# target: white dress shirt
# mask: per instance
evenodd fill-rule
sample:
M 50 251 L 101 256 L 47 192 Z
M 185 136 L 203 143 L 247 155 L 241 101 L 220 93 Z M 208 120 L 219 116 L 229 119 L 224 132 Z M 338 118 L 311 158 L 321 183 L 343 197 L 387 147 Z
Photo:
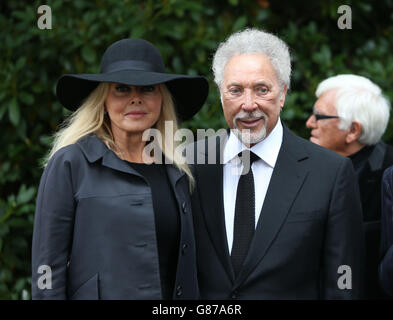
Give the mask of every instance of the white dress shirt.
M 224 148 L 223 159 L 224 166 L 223 175 L 223 196 L 225 217 L 225 221 L 229 252 L 232 250 L 236 197 L 238 184 L 243 165 L 237 155 L 244 150 L 250 150 L 261 158 L 254 162 L 251 167 L 253 171 L 255 194 L 255 227 L 256 227 L 262 208 L 263 204 L 277 158 L 281 147 L 283 136 L 283 128 L 279 117 L 276 125 L 270 134 L 262 141 L 253 146 L 251 149 L 247 147 L 231 132 Z

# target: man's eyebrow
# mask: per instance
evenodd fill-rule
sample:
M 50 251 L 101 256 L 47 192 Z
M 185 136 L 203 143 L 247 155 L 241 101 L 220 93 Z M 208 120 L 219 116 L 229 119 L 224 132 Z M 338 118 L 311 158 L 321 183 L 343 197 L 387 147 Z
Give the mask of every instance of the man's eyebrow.
M 255 87 L 259 86 L 264 85 L 270 88 L 271 86 L 272 88 L 272 84 L 269 82 L 262 80 L 261 81 L 257 81 L 257 82 L 253 84 L 253 87 Z M 235 82 L 232 82 L 228 84 L 227 84 L 226 88 L 228 88 L 232 86 L 235 86 L 242 87 L 242 84 L 238 82 L 234 81 Z
M 242 85 L 238 82 L 232 82 L 228 84 L 227 85 L 226 87 L 228 88 L 232 86 L 240 86 Z
M 266 81 L 262 80 L 263 81 L 259 81 L 253 85 L 255 86 L 259 86 L 264 85 L 268 87 L 271 87 L 272 85 L 272 84 Z

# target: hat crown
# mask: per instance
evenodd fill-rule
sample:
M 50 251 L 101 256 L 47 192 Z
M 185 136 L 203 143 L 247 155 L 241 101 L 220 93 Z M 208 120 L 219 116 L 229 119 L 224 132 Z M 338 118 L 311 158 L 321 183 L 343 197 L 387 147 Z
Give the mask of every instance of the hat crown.
M 122 70 L 142 70 L 161 73 L 165 73 L 165 66 L 161 55 L 155 46 L 146 40 L 134 38 L 129 38 L 117 41 L 107 48 L 103 56 L 101 64 L 101 73 L 107 73 Z

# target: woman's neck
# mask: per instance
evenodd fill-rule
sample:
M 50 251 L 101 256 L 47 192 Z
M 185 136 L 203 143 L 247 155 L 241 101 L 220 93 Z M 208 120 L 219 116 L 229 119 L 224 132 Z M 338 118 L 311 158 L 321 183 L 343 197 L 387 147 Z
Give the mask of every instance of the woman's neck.
M 142 133 L 138 133 L 118 132 L 117 133 L 113 132 L 114 140 L 117 148 L 115 152 L 121 159 L 132 162 L 143 163 L 143 151 L 146 145 L 146 141 L 142 141 Z

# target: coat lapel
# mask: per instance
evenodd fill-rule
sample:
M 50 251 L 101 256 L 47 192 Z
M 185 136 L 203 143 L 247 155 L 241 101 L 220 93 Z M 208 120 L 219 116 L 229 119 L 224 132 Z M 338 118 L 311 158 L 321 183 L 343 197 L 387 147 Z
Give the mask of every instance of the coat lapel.
M 185 176 L 185 172 L 182 171 L 172 164 L 169 164 L 165 166 L 169 180 L 173 190 L 176 190 L 176 188 L 175 188 L 177 183 L 184 174 Z
M 178 189 L 176 186 L 183 176 L 186 176 L 186 173 L 177 168 L 174 164 L 167 164 L 165 166 L 168 178 L 168 180 L 171 186 L 172 190 L 177 202 L 178 207 L 180 210 L 184 210 L 184 207 L 186 199 L 188 199 L 187 189 L 180 187 L 183 186 L 187 186 L 188 188 L 188 180 L 182 184 L 180 183 Z M 181 215 L 181 219 L 183 220 L 183 215 Z
M 235 285 L 240 285 L 254 269 L 263 258 L 271 245 L 285 220 L 294 201 L 307 175 L 307 171 L 304 167 L 299 165 L 299 162 L 307 158 L 307 153 L 300 147 L 296 136 L 284 126 L 284 132 L 283 141 L 269 185 L 255 233 L 243 268 L 237 277 Z

